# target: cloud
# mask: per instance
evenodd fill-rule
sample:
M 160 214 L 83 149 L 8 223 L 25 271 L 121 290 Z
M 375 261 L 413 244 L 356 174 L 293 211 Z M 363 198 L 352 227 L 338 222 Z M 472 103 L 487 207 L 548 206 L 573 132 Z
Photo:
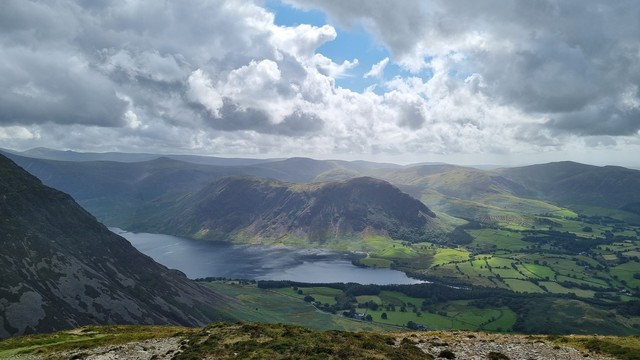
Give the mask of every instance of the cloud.
M 223 105 L 223 98 L 213 85 L 210 79 L 206 77 L 201 69 L 198 69 L 191 74 L 188 79 L 188 89 L 187 94 L 189 99 L 194 102 L 201 104 L 203 106 L 215 117 L 219 116 L 219 111 Z
M 545 126 L 555 131 L 559 132 L 589 136 L 605 135 L 612 136 L 623 136 L 636 135 L 640 129 L 640 107 L 626 110 L 623 110 L 613 106 L 600 107 L 596 106 L 594 108 L 588 107 L 582 111 L 570 113 L 561 114 L 551 119 L 545 123 Z
M 0 94 L 0 124 L 16 125 L 49 122 L 68 124 L 80 123 L 107 126 L 122 126 L 127 103 L 118 96 L 117 89 L 108 78 L 91 68 L 91 64 L 82 59 L 59 50 L 49 49 L 39 51 L 22 47 L 4 49 L 2 62 L 0 66 L 0 86 L 3 90 Z
M 382 78 L 384 74 L 385 67 L 387 66 L 389 62 L 389 58 L 387 57 L 375 64 L 374 64 L 368 72 L 364 74 L 364 78 L 374 77 L 375 78 Z
M 622 148 L 638 142 L 640 103 L 640 25 L 636 19 L 640 7 L 635 2 L 515 1 L 406 0 L 401 3 L 363 0 L 342 1 L 286 0 L 295 7 L 320 9 L 328 15 L 329 24 L 284 26 L 275 24 L 275 15 L 256 2 L 188 0 L 179 2 L 143 0 L 117 1 L 5 0 L 0 7 L 0 87 L 0 135 L 3 145 L 18 147 L 47 146 L 85 150 L 184 151 L 225 154 L 285 154 L 371 156 L 381 154 L 503 154 L 596 145 Z M 356 91 L 341 86 L 367 54 L 337 61 L 322 51 L 322 46 L 338 39 L 342 30 L 352 27 L 364 28 L 391 54 L 368 70 L 363 77 L 378 79 L 375 90 Z M 389 64 L 406 70 L 384 81 Z
M 413 51 L 416 43 L 416 37 L 423 36 L 429 27 L 425 21 L 425 1 L 415 0 L 403 1 L 401 6 L 393 2 L 360 0 L 352 1 L 326 0 L 319 1 L 311 0 L 288 0 L 290 4 L 306 9 L 313 8 L 320 8 L 326 11 L 341 26 L 350 27 L 360 23 L 379 38 L 382 42 L 389 46 L 396 56 L 402 56 Z
M 480 90 L 490 101 L 514 107 L 525 114 L 538 115 L 540 119 L 554 118 L 546 123 L 552 131 L 577 129 L 577 123 L 583 127 L 576 135 L 628 135 L 634 132 L 632 117 L 636 110 L 625 110 L 618 106 L 619 100 L 630 86 L 637 85 L 640 78 L 640 37 L 640 24 L 637 20 L 638 4 L 633 2 L 579 1 L 487 1 L 471 3 L 459 0 L 423 1 L 404 1 L 401 7 L 394 3 L 359 0 L 346 2 L 334 0 L 289 0 L 292 5 L 303 8 L 321 8 L 342 27 L 360 24 L 376 35 L 379 41 L 391 50 L 394 61 L 412 71 L 443 66 L 448 67 L 453 78 L 475 76 L 485 84 Z M 636 91 L 632 97 L 636 103 L 640 97 Z

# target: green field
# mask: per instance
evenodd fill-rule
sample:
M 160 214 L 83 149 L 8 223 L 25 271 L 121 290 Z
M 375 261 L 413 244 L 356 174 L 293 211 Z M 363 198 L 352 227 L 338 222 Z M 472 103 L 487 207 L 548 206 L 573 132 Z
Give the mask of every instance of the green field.
M 510 289 L 516 292 L 527 293 L 543 293 L 544 291 L 543 289 L 531 282 L 517 279 L 504 279 L 503 281 L 508 285 Z
M 313 297 L 316 302 L 327 304 L 331 305 L 336 303 L 335 297 L 340 295 L 343 293 L 341 291 L 336 289 L 324 287 L 305 287 L 296 291 L 291 288 L 274 289 L 272 290 L 283 294 L 301 299 L 308 295 Z M 303 292 L 299 295 L 298 291 Z
M 469 260 L 469 251 L 462 249 L 438 248 L 434 257 L 433 266 L 438 265 L 446 264 L 455 261 L 465 261 Z
M 512 231 L 493 229 L 482 229 L 480 230 L 469 230 L 467 231 L 474 239 L 473 243 L 469 246 L 472 248 L 477 247 L 485 249 L 493 247 L 497 250 L 505 250 L 518 251 L 530 244 L 521 240 L 521 235 Z
M 610 273 L 617 276 L 619 280 L 625 281 L 626 285 L 631 287 L 636 288 L 640 287 L 640 279 L 635 278 L 634 275 L 640 274 L 640 263 L 635 261 L 631 261 L 612 268 Z
M 401 326 L 405 326 L 410 320 L 429 329 L 450 329 L 483 330 L 504 331 L 510 329 L 515 322 L 516 316 L 514 312 L 506 307 L 481 309 L 470 305 L 465 301 L 453 301 L 443 306 L 439 306 L 437 311 L 432 312 L 417 310 L 408 307 L 406 311 L 395 310 L 394 312 L 383 308 L 373 311 L 367 309 L 367 314 L 371 315 L 374 322 L 378 322 Z M 405 299 L 407 304 L 418 299 Z M 384 292 L 380 295 L 383 299 L 389 295 Z M 383 313 L 387 315 L 386 319 L 381 318 Z
M 556 274 L 552 269 L 546 266 L 527 263 L 516 265 L 524 274 L 530 277 L 541 279 L 553 279 Z
M 379 296 L 383 304 L 392 304 L 399 307 L 400 306 L 408 304 L 413 304 L 419 307 L 423 300 L 423 299 L 408 296 L 402 293 L 394 291 L 383 291 Z
M 592 290 L 585 290 L 577 288 L 567 288 L 555 282 L 544 281 L 546 282 L 540 282 L 539 284 L 547 289 L 548 292 L 558 294 L 566 294 L 573 293 L 580 297 L 589 298 L 593 298 L 596 292 Z
M 358 330 L 387 331 L 398 330 L 383 325 L 369 322 L 363 322 L 329 314 L 318 310 L 310 304 L 303 301 L 299 297 L 275 291 L 259 289 L 254 285 L 244 285 L 225 282 L 211 282 L 206 285 L 239 300 L 220 309 L 224 313 L 228 314 L 242 321 L 273 323 L 284 323 L 303 326 L 321 330 L 346 330 L 351 331 Z
M 298 288 L 303 294 L 289 287 L 271 290 L 260 289 L 251 284 L 247 285 L 231 282 L 209 282 L 207 286 L 235 298 L 237 302 L 221 310 L 243 321 L 296 324 L 318 329 L 329 329 L 387 331 L 397 329 L 388 325 L 404 327 L 410 320 L 431 329 L 508 330 L 515 322 L 515 313 L 506 307 L 490 308 L 481 309 L 471 305 L 466 301 L 455 301 L 439 305 L 432 312 L 419 310 L 424 299 L 412 297 L 396 291 L 383 291 L 378 295 L 363 295 L 356 297 L 357 304 L 375 303 L 380 306 L 376 311 L 358 307 L 355 312 L 370 314 L 373 322 L 359 321 L 318 311 L 314 306 L 301 300 L 306 295 L 311 295 L 319 302 L 318 298 L 342 295 L 341 290 L 323 287 L 304 287 Z M 392 310 L 386 307 L 392 304 L 396 307 Z M 382 313 L 387 313 L 387 319 L 382 319 Z
M 361 295 L 356 297 L 356 301 L 359 303 L 364 303 L 371 302 L 379 305 L 384 304 L 382 300 L 379 296 L 375 295 Z

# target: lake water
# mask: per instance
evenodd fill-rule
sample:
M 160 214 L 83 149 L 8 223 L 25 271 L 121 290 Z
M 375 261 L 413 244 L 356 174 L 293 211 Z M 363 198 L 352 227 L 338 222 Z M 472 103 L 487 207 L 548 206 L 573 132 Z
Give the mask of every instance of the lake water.
M 112 231 L 126 238 L 140 251 L 167 267 L 177 269 L 183 272 L 190 278 L 215 277 L 262 280 L 291 280 L 300 282 L 317 283 L 350 282 L 365 284 L 413 284 L 423 282 L 407 277 L 403 272 L 387 269 L 362 268 L 352 265 L 348 254 L 314 249 L 298 249 L 252 245 L 234 245 L 229 243 L 205 241 L 160 234 L 138 233 L 125 232 L 117 228 L 111 228 Z

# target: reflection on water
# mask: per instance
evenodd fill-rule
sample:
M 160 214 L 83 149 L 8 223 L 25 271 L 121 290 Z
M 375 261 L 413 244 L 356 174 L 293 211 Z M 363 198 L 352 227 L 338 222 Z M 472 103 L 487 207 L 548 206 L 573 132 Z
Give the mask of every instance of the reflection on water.
M 168 235 L 143 233 L 130 233 L 117 228 L 110 229 L 129 240 L 137 249 L 165 266 L 183 271 L 189 278 L 214 277 L 238 278 L 261 280 L 289 280 L 313 283 L 352 282 L 364 284 L 414 284 L 422 281 L 409 278 L 402 272 L 388 269 L 361 268 L 353 265 L 349 259 L 349 254 L 315 249 L 298 249 L 252 245 L 234 245 L 224 242 L 202 241 Z

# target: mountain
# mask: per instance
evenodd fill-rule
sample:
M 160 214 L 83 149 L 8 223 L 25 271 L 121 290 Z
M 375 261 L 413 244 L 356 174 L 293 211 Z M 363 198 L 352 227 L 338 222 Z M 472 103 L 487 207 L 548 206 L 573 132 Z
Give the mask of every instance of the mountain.
M 160 210 L 150 218 L 139 218 L 137 224 L 132 224 L 129 229 L 217 240 L 233 239 L 237 241 L 272 242 L 287 236 L 317 243 L 370 233 L 385 234 L 397 239 L 416 240 L 426 237 L 430 227 L 435 221 L 435 214 L 423 204 L 385 181 L 364 177 L 328 183 L 296 184 L 255 177 L 228 177 L 215 182 L 196 193 L 183 199 L 170 209 Z
M 413 196 L 419 199 L 432 209 L 444 213 L 458 217 L 493 223 L 495 219 L 507 219 L 518 223 L 531 222 L 530 215 L 550 212 L 561 210 L 558 206 L 529 198 L 526 188 L 519 183 L 508 178 L 497 172 L 446 164 L 434 164 L 405 167 L 401 169 L 384 169 L 371 172 L 372 176 L 387 180 Z
M 622 208 L 629 204 L 640 202 L 640 194 L 637 190 L 640 186 L 640 171 L 616 166 L 608 166 L 600 167 L 571 162 L 556 162 L 552 163 L 513 168 L 502 169 L 497 172 L 512 181 L 518 182 L 526 190 L 525 194 L 539 199 L 551 201 L 564 205 L 584 205 L 611 208 Z
M 0 338 L 27 333 L 52 331 L 87 324 L 163 324 L 200 325 L 221 318 L 216 309 L 228 298 L 193 283 L 180 272 L 168 269 L 139 252 L 125 239 L 112 233 L 78 205 L 69 195 L 45 186 L 41 182 L 0 154 L 0 262 Z
M 274 177 L 281 175 L 280 171 L 250 166 L 217 166 L 191 163 L 163 157 L 147 161 L 126 163 L 110 161 L 63 161 L 32 158 L 6 153 L 7 157 L 40 179 L 46 185 L 70 194 L 80 204 L 100 220 L 111 226 L 121 226 L 123 220 L 135 216 L 139 206 L 152 201 L 166 201 L 170 203 L 187 193 L 195 192 L 218 178 L 233 175 L 256 175 Z
M 137 162 L 99 161 L 64 161 L 21 156 L 14 152 L 0 152 L 43 181 L 44 184 L 70 194 L 76 201 L 100 220 L 111 226 L 123 227 L 150 203 L 154 206 L 168 206 L 185 195 L 194 193 L 219 178 L 237 175 L 247 175 L 264 177 L 293 182 L 328 181 L 346 179 L 361 176 L 361 172 L 370 169 L 386 168 L 393 165 L 357 161 L 351 162 L 332 160 L 316 160 L 305 158 L 292 158 L 284 160 L 274 160 L 251 165 L 224 166 L 177 160 L 178 156 L 158 158 Z M 73 153 L 84 159 L 91 159 L 91 154 Z M 127 157 L 131 154 L 115 154 L 112 158 Z M 53 152 L 54 155 L 67 152 Z M 47 154 L 51 152 L 39 149 Z
M 216 158 L 217 164 L 234 164 L 227 166 L 217 165 L 204 160 L 161 157 L 139 162 L 93 161 L 62 161 L 32 158 L 15 154 L 71 159 L 70 153 L 76 158 L 89 159 L 99 155 L 115 159 L 133 159 L 130 155 L 142 156 L 147 154 L 131 154 L 109 153 L 101 154 L 58 152 L 47 149 L 36 149 L 21 153 L 7 153 L 8 157 L 39 178 L 47 185 L 66 192 L 100 220 L 112 226 L 126 227 L 138 218 L 144 218 L 162 208 L 172 207 L 178 200 L 197 192 L 212 182 L 227 176 L 246 175 L 271 178 L 282 181 L 302 183 L 339 181 L 365 176 L 386 180 L 424 203 L 431 209 L 454 216 L 486 222 L 502 219 L 517 223 L 533 224 L 535 215 L 558 212 L 567 207 L 579 212 L 587 211 L 584 207 L 606 208 L 606 216 L 621 217 L 633 223 L 640 223 L 640 196 L 634 191 L 640 184 L 640 171 L 611 166 L 600 167 L 568 162 L 561 162 L 504 169 L 488 170 L 444 164 L 421 164 L 408 166 L 360 161 L 320 160 L 299 157 L 282 160 L 272 159 L 250 164 Z
M 384 170 L 374 173 L 382 178 L 394 183 L 426 189 L 435 190 L 446 196 L 470 200 L 475 200 L 491 194 L 505 193 L 512 194 L 519 191 L 522 186 L 498 174 L 473 168 L 444 164 L 439 165 L 424 165 L 409 167 L 397 170 Z
M 78 152 L 69 150 L 63 151 L 40 147 L 24 151 L 18 151 L 4 150 L 4 152 L 8 152 L 15 155 L 39 159 L 50 160 L 82 162 L 93 161 L 136 162 L 148 161 L 164 157 L 176 160 L 198 164 L 222 166 L 244 166 L 279 160 L 280 159 L 263 159 L 241 158 L 226 158 L 209 156 L 160 154 L 144 153 L 106 152 L 101 153 L 83 152 Z
M 317 182 L 324 181 L 343 180 L 362 176 L 376 170 L 385 169 L 399 169 L 400 165 L 362 161 L 324 160 L 318 160 L 301 157 L 294 157 L 283 160 L 257 164 L 255 167 L 271 171 L 274 175 L 268 176 L 278 180 L 294 182 Z

